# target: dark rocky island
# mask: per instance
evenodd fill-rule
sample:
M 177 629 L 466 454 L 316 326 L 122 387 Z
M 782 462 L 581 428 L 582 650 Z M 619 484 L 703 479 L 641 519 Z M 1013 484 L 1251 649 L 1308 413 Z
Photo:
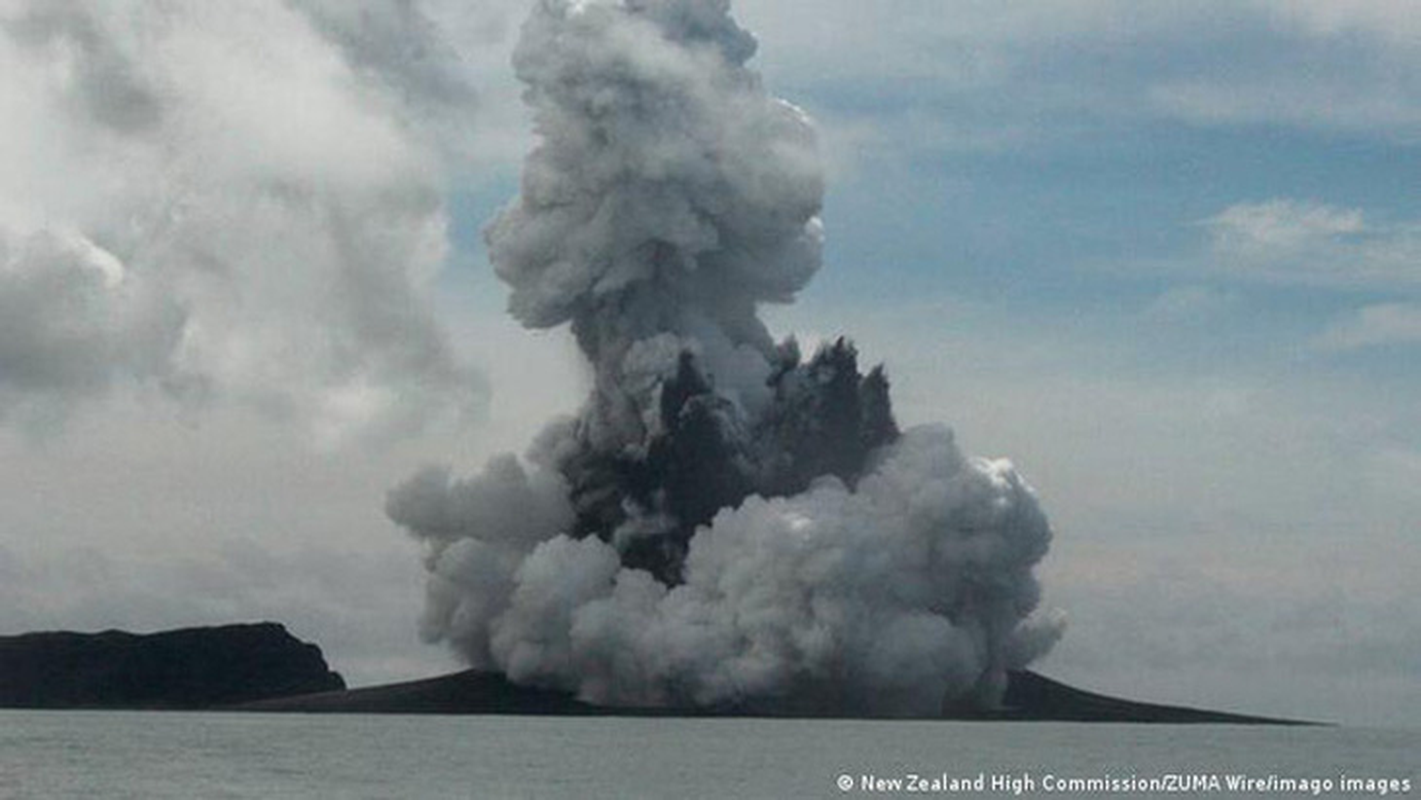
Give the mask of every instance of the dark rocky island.
M 732 707 L 701 709 L 632 709 L 592 706 L 561 692 L 517 686 L 498 674 L 470 670 L 449 675 L 404 683 L 267 700 L 242 705 L 242 710 L 280 712 L 326 713 L 485 714 L 579 716 L 637 716 L 829 718 L 833 713 L 817 714 L 800 709 L 790 712 L 766 708 Z M 1009 682 L 1002 709 L 968 714 L 945 713 L 943 719 L 998 721 L 1052 721 L 1137 723 L 1304 724 L 1308 723 L 1173 706 L 1136 702 L 1079 690 L 1030 671 L 1009 672 Z
M 276 622 L 175 630 L 144 635 L 112 630 L 99 633 L 50 632 L 0 637 L 0 707 L 60 709 L 198 709 L 231 705 L 268 698 L 345 689 L 343 678 L 330 670 L 318 646 L 298 640 Z

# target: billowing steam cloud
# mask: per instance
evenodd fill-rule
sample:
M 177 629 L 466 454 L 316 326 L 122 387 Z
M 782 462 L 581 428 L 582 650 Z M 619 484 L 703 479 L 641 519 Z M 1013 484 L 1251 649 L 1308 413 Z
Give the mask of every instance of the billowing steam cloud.
M 854 348 L 841 340 L 804 359 L 793 339 L 776 344 L 755 313 L 760 303 L 791 301 L 820 265 L 822 181 L 811 127 L 801 111 L 768 95 L 746 64 L 757 43 L 728 16 L 728 0 L 541 0 L 527 22 L 514 60 L 542 140 L 526 162 L 521 196 L 487 228 L 496 273 L 512 287 L 511 310 L 526 326 L 544 328 L 568 323 L 595 370 L 595 388 L 578 417 L 551 423 L 523 460 L 503 455 L 467 481 L 430 469 L 390 493 L 389 516 L 427 543 L 430 578 L 424 628 L 428 638 L 450 641 L 474 666 L 502 671 L 517 682 L 566 689 L 597 703 L 932 715 L 946 703 L 992 703 L 1006 670 L 1040 656 L 1059 635 L 1059 622 L 1034 618 L 1039 592 L 1031 568 L 1046 552 L 1051 531 L 1032 492 L 1006 462 L 965 458 L 941 426 L 898 431 L 882 371 L 859 372 Z
M 237 4 L 4 0 L 0 5 L 0 417 L 44 418 L 123 383 L 161 387 L 189 401 L 213 397 L 243 402 L 311 424 L 323 436 L 402 431 L 437 416 L 457 415 L 478 403 L 478 382 L 456 359 L 432 316 L 427 295 L 446 248 L 439 132 L 469 113 L 472 95 L 416 2 L 358 8 L 322 0 L 262 0 Z

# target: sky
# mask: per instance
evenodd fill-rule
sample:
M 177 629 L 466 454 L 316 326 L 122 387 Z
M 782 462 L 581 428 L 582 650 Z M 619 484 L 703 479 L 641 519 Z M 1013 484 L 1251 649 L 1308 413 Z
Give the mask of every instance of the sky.
M 1047 603 L 1069 615 L 1066 636 L 1036 668 L 1085 688 L 1142 699 L 1362 724 L 1411 725 L 1421 712 L 1421 432 L 1421 19 L 1400 0 L 1199 3 L 736 0 L 735 15 L 761 42 L 755 64 L 769 87 L 814 118 L 828 170 L 825 266 L 795 304 L 765 311 L 774 331 L 812 342 L 849 334 L 867 360 L 886 364 L 901 423 L 948 422 L 968 452 L 1011 459 L 1038 491 L 1056 534 L 1040 573 Z M 354 685 L 455 670 L 454 658 L 418 640 L 422 552 L 383 515 L 385 492 L 427 462 L 471 472 L 493 453 L 520 450 L 550 415 L 576 410 L 590 382 L 565 331 L 526 331 L 504 313 L 506 293 L 488 268 L 480 228 L 517 190 L 520 159 L 535 141 L 508 60 L 527 1 L 401 2 L 59 3 L 0 1 L 0 634 L 40 629 L 135 630 L 273 618 L 321 647 Z

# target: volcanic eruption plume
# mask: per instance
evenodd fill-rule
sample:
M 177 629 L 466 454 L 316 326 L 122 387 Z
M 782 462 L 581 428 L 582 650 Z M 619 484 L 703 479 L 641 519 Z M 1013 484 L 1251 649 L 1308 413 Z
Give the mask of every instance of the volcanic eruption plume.
M 897 428 L 882 369 L 861 373 L 854 348 L 842 339 L 805 358 L 792 338 L 777 344 L 756 314 L 760 303 L 789 303 L 820 266 L 822 178 L 812 127 L 799 109 L 769 95 L 746 64 L 757 42 L 729 16 L 728 0 L 540 0 L 526 24 L 513 60 L 541 140 L 526 162 L 520 196 L 486 228 L 496 274 L 512 288 L 510 311 L 532 329 L 569 325 L 595 373 L 594 386 L 579 415 L 550 423 L 522 459 L 500 455 L 472 479 L 429 468 L 389 493 L 388 515 L 426 544 L 429 579 L 423 633 L 451 644 L 475 667 L 500 671 L 516 682 L 566 690 L 601 704 L 935 716 L 945 704 L 991 704 L 999 694 L 1006 671 L 1043 654 L 1060 634 L 1059 619 L 1034 613 L 1040 594 L 1031 567 L 1044 556 L 1052 532 L 1031 490 L 1007 462 L 963 457 L 946 427 Z

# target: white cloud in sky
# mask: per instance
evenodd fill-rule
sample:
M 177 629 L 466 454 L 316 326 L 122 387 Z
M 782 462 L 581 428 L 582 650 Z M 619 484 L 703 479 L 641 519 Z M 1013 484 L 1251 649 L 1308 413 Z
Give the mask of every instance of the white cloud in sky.
M 1410 303 L 1382 303 L 1361 308 L 1336 320 L 1316 338 L 1315 344 L 1324 350 L 1345 351 L 1392 345 L 1421 345 L 1421 305 Z
M 52 421 L 73 404 L 127 384 L 160 387 L 187 401 L 242 402 L 306 422 L 322 441 L 402 432 L 434 419 L 466 416 L 477 408 L 482 390 L 477 376 L 457 360 L 429 307 L 433 282 L 446 256 L 445 127 L 471 119 L 473 91 L 444 59 L 416 4 L 392 7 L 391 17 L 328 18 L 271 0 L 237 5 L 9 2 L 0 11 L 0 302 L 7 334 L 0 348 L 0 414 Z M 411 59 L 394 42 L 426 57 Z
M 1275 198 L 1262 203 L 1242 203 L 1231 206 L 1204 222 L 1209 229 L 1217 249 L 1246 256 L 1271 258 L 1302 254 L 1349 234 L 1358 234 L 1364 231 L 1362 211 L 1355 209 L 1343 209 L 1317 203 Z
M 1296 26 L 1310 35 L 1318 37 L 1327 37 L 1354 33 L 1375 37 L 1402 48 L 1421 49 L 1421 17 L 1416 14 L 1413 6 L 1404 0 L 1254 0 L 1254 4 L 1262 9 L 1280 24 Z
M 1247 202 L 1232 205 L 1200 223 L 1208 235 L 1210 248 L 1208 270 L 1238 278 L 1337 288 L 1379 288 L 1412 291 L 1421 286 L 1421 220 L 1389 224 L 1370 224 L 1360 209 L 1339 207 L 1311 201 L 1279 198 L 1257 203 Z
M 290 0 L 328 38 L 336 44 L 356 72 L 402 101 L 396 112 L 429 144 L 457 158 L 454 166 L 463 166 L 456 180 L 463 183 L 477 182 L 491 172 L 512 173 L 530 144 L 528 132 L 530 125 L 521 101 L 521 86 L 511 78 L 511 51 L 530 0 L 417 0 L 413 2 L 380 2 L 344 0 Z

